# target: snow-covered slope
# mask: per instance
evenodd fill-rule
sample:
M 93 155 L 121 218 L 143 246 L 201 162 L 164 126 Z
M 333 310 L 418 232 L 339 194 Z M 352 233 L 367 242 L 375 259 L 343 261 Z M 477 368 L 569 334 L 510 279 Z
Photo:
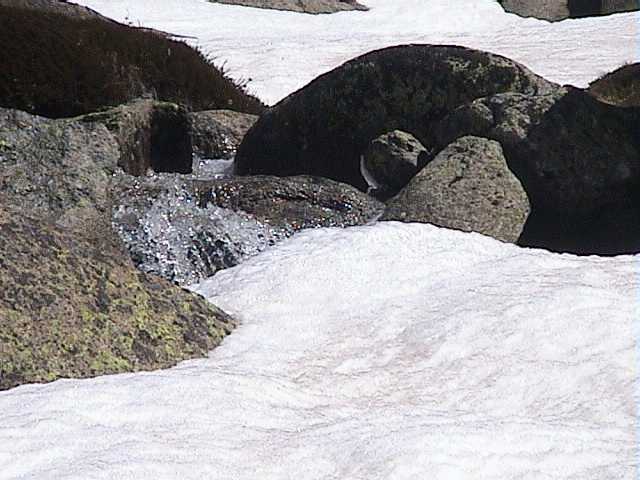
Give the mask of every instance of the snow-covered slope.
M 173 370 L 22 387 L 0 394 L 0 478 L 41 479 L 518 479 L 633 479 L 638 469 L 634 385 L 637 374 L 634 327 L 638 320 L 638 258 L 579 258 L 520 248 L 477 235 L 444 230 L 428 225 L 385 223 L 367 227 L 307 231 L 235 268 L 220 273 L 197 288 L 245 323 L 205 360 L 185 362 Z
M 274 103 L 319 75 L 358 55 L 377 48 L 404 43 L 458 44 L 499 53 L 523 63 L 550 80 L 584 86 L 590 81 L 626 62 L 640 60 L 640 13 L 629 13 L 589 19 L 569 20 L 554 24 L 534 19 L 524 19 L 504 12 L 495 0 L 366 0 L 362 2 L 372 9 L 367 12 L 348 12 L 316 16 L 217 4 L 201 0 L 74 0 L 115 19 L 193 37 L 189 42 L 198 46 L 226 68 L 233 77 L 249 81 L 249 88 L 267 103 Z
M 186 362 L 171 370 L 23 386 L 0 394 L 0 479 L 336 479 L 640 479 L 639 419 L 640 257 L 582 258 L 524 249 L 482 237 L 423 225 L 387 223 L 344 230 L 310 230 L 202 284 L 198 289 L 245 323 L 206 359 Z M 316 17 L 212 4 L 202 0 L 82 0 L 87 5 L 115 18 L 187 35 L 239 77 L 254 78 L 250 85 L 263 99 L 274 102 L 322 72 L 359 53 L 382 46 L 415 41 L 456 43 L 496 51 L 521 61 L 551 79 L 580 85 L 625 61 L 638 59 L 637 13 L 551 24 L 507 15 L 491 0 L 369 0 L 371 11 Z

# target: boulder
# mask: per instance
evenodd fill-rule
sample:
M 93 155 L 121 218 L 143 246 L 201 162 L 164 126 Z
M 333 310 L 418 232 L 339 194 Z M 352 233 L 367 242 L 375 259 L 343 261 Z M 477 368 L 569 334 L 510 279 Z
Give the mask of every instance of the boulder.
M 193 153 L 202 158 L 227 159 L 234 157 L 238 146 L 249 129 L 257 120 L 258 116 L 227 110 L 210 110 L 190 113 L 189 117 L 191 124 L 191 138 L 193 149 Z
M 614 13 L 638 10 L 640 8 L 637 0 L 538 0 L 534 1 L 526 0 L 499 0 L 504 9 L 508 12 L 514 13 L 524 17 L 535 17 L 541 19 L 552 21 L 557 21 L 569 18 L 576 18 L 600 15 L 605 15 Z
M 242 140 L 236 158 L 236 172 L 242 175 L 269 174 L 283 176 L 301 174 L 322 176 L 353 185 L 362 190 L 368 187 L 360 171 L 360 158 L 371 140 L 386 132 L 398 129 L 411 133 L 428 149 L 433 143 L 431 129 L 443 117 L 457 107 L 480 97 L 510 91 L 531 94 L 540 94 L 555 90 L 555 85 L 537 76 L 524 67 L 501 56 L 460 47 L 423 45 L 405 45 L 372 52 L 357 58 L 320 77 L 265 112 Z
M 411 133 L 395 130 L 378 137 L 371 142 L 364 154 L 363 165 L 367 173 L 375 184 L 376 193 L 383 192 L 387 195 L 393 195 L 403 188 L 426 162 L 426 157 L 429 153 L 425 148 Z
M 581 89 L 568 88 L 555 94 L 533 96 L 509 93 L 477 100 L 454 111 L 434 129 L 440 145 L 464 135 L 477 135 L 500 141 L 510 167 L 524 185 L 532 205 L 532 212 L 520 242 L 524 245 L 545 247 L 553 250 L 577 253 L 608 254 L 640 252 L 640 229 L 633 220 L 639 216 L 640 168 L 640 109 L 619 107 L 602 103 Z
M 509 169 L 499 143 L 482 138 L 467 136 L 457 140 L 438 154 L 427 166 L 423 168 L 399 194 L 389 202 L 381 220 L 392 220 L 429 223 L 448 228 L 481 233 L 505 242 L 517 242 L 530 211 L 527 195 L 519 181 Z
M 97 218 L 85 225 L 85 231 L 91 234 L 90 238 L 60 227 L 45 217 L 35 216 L 25 208 L 0 204 L 0 364 L 0 391 L 26 383 L 47 382 L 60 378 L 80 378 L 109 374 L 169 367 L 184 359 L 206 356 L 234 326 L 234 321 L 226 314 L 200 297 L 177 287 L 162 279 L 139 272 L 111 234 L 108 218 Z
M 355 0 L 208 0 L 217 3 L 246 6 L 250 7 L 259 8 L 291 11 L 303 13 L 316 14 L 323 14 L 354 10 L 368 10 L 368 8 L 360 4 Z
M 20 111 L 0 108 L 0 204 L 21 205 L 34 214 L 49 215 L 57 219 L 58 224 L 70 227 L 76 225 L 82 229 L 84 218 L 96 216 L 109 216 L 109 184 L 113 174 L 117 171 L 120 152 L 117 142 L 104 125 L 97 123 L 82 123 L 64 120 L 53 120 L 31 115 Z
M 124 171 L 132 175 L 144 175 L 150 169 L 156 172 L 169 172 L 190 173 L 192 168 L 192 158 L 191 127 L 190 120 L 185 109 L 177 104 L 156 101 L 149 99 L 139 99 L 107 110 L 77 117 L 75 120 L 86 123 L 101 123 L 107 127 L 115 137 L 120 147 L 120 156 L 118 164 Z
M 217 271 L 234 265 L 304 228 L 359 225 L 370 221 L 382 212 L 382 204 L 349 186 L 321 178 L 303 177 L 280 178 L 274 177 L 249 177 L 205 180 L 193 177 L 164 174 L 137 178 L 121 175 L 113 204 L 113 220 L 115 227 L 137 266 L 143 271 L 156 274 L 182 285 L 194 283 L 212 275 Z
M 603 76 L 591 83 L 587 91 L 599 100 L 606 103 L 626 107 L 640 107 L 640 63 L 634 63 L 623 66 L 618 69 Z

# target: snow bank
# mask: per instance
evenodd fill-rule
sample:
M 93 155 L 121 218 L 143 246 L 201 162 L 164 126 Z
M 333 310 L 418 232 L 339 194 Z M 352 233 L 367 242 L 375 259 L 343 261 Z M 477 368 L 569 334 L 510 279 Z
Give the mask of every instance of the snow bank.
M 638 467 L 634 383 L 638 373 L 634 332 L 638 322 L 638 257 L 582 258 L 519 248 L 484 237 L 415 224 L 384 223 L 366 227 L 306 231 L 237 267 L 221 272 L 196 288 L 245 323 L 204 360 L 186 362 L 171 370 L 24 386 L 0 394 L 0 478 L 41 479 L 404 479 L 419 478 L 448 479 L 591 479 L 634 478 Z

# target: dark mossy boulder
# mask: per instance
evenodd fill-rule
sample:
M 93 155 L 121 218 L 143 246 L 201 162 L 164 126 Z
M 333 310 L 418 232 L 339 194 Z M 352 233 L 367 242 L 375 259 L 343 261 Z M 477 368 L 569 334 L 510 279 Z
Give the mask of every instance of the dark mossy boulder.
M 524 185 L 532 205 L 532 211 L 520 240 L 521 244 L 575 253 L 602 254 L 637 253 L 640 249 L 640 108 L 624 108 L 601 102 L 581 89 L 569 88 L 554 94 L 542 95 L 500 94 L 477 100 L 454 111 L 434 129 L 440 146 L 462 136 L 476 135 L 496 140 L 502 144 L 509 166 Z
M 0 205 L 0 390 L 27 383 L 46 382 L 65 377 L 80 378 L 108 374 L 169 367 L 184 359 L 206 356 L 234 326 L 234 321 L 223 312 L 196 295 L 181 289 L 160 278 L 147 275 L 137 270 L 110 231 L 109 219 L 96 217 L 92 223 L 84 225 L 87 236 L 61 228 L 47 218 L 33 216 L 24 209 Z
M 82 116 L 74 119 L 83 123 L 101 123 L 115 136 L 120 148 L 120 156 L 118 164 L 124 171 L 132 175 L 144 175 L 150 169 L 156 172 L 167 172 L 190 173 L 192 168 L 191 121 L 184 107 L 172 103 L 155 101 L 148 99 L 138 99 L 129 103 L 107 110 Z
M 60 225 L 82 225 L 85 216 L 95 214 L 109 216 L 109 186 L 112 176 L 118 169 L 120 151 L 117 141 L 104 125 L 97 123 L 83 123 L 66 120 L 53 120 L 28 114 L 21 111 L 0 108 L 0 198 L 4 204 L 20 205 L 31 212 L 55 217 Z
M 601 101 L 615 105 L 626 107 L 640 107 L 640 63 L 634 63 L 623 66 L 618 69 L 603 76 L 591 83 L 587 91 Z
M 468 136 L 457 140 L 443 150 L 417 174 L 401 192 L 388 203 L 382 220 L 430 223 L 440 226 L 470 232 L 478 232 L 505 242 L 515 243 L 519 239 L 530 211 L 528 198 L 520 182 L 509 169 L 499 143 L 483 138 Z
M 189 113 L 191 125 L 191 136 L 193 148 L 193 153 L 202 158 L 217 159 L 228 159 L 235 156 L 238 147 L 247 132 L 257 119 L 256 115 L 249 114 L 222 109 Z
M 233 266 L 303 229 L 334 226 L 343 227 L 367 223 L 382 212 L 382 205 L 353 187 L 326 179 L 306 177 L 246 177 L 211 180 L 167 174 L 135 178 L 121 174 L 114 189 L 113 208 L 113 223 L 136 265 L 143 271 L 157 274 L 173 282 L 184 285 L 199 281 L 222 269 Z
M 215 3 L 219 3 L 244 6 L 257 8 L 281 10 L 312 14 L 324 14 L 355 10 L 368 10 L 368 8 L 362 5 L 355 0 L 208 0 Z
M 261 112 L 263 107 L 260 101 L 249 95 L 201 53 L 182 42 L 174 40 L 161 32 L 123 25 L 90 12 L 71 6 L 62 7 L 52 0 L 47 7 L 40 7 L 37 0 L 1 0 L 0 8 L 0 107 L 13 108 L 52 118 L 71 117 L 95 111 L 107 106 L 115 106 L 146 95 L 155 98 L 184 105 L 191 110 L 203 110 L 224 108 L 253 113 Z
M 534 94 L 550 91 L 557 87 L 517 63 L 500 56 L 461 47 L 422 45 L 405 45 L 378 50 L 359 57 L 318 78 L 265 112 L 248 132 L 240 146 L 236 158 L 237 173 L 244 175 L 267 174 L 283 176 L 301 174 L 321 176 L 348 183 L 364 190 L 366 183 L 360 172 L 360 158 L 370 141 L 382 134 L 397 129 L 411 133 L 428 148 L 433 144 L 431 128 L 450 111 L 477 98 L 501 92 L 511 91 Z

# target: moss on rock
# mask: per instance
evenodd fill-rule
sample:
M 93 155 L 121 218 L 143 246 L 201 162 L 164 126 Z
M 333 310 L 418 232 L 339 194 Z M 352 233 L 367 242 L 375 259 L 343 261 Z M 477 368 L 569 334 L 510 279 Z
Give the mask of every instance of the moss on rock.
M 163 280 L 137 271 L 114 237 L 108 237 L 98 246 L 93 240 L 60 228 L 45 218 L 32 216 L 19 209 L 2 206 L 0 210 L 0 341 L 0 390 L 26 383 L 51 381 L 63 377 L 82 377 L 168 367 L 181 360 L 206 355 L 234 326 L 233 319 L 203 299 Z

